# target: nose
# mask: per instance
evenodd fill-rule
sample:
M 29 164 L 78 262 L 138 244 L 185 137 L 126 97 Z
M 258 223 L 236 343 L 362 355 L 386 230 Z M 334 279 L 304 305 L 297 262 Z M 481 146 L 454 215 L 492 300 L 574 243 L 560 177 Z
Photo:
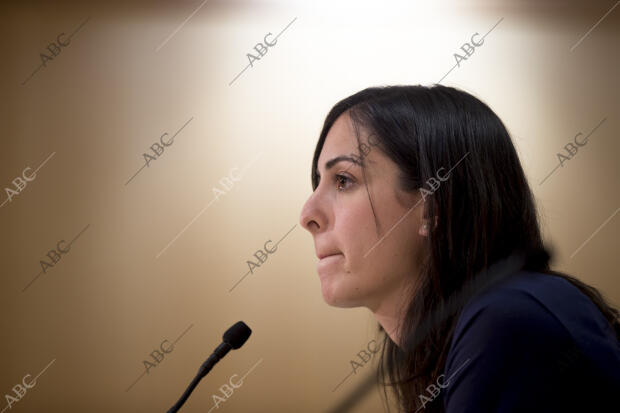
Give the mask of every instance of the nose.
M 313 234 L 320 230 L 323 224 L 323 221 L 321 213 L 317 206 L 316 192 L 314 192 L 308 199 L 303 206 L 301 211 L 299 220 L 299 224 L 308 231 Z

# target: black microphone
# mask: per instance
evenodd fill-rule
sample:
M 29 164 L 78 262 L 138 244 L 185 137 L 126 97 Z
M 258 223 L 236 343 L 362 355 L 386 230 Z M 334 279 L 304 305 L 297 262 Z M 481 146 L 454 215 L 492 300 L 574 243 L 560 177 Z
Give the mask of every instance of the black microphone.
M 243 321 L 238 321 L 223 334 L 223 342 L 216 348 L 212 354 L 201 366 L 198 372 L 176 404 L 167 413 L 176 413 L 188 398 L 198 383 L 212 368 L 217 362 L 221 359 L 232 349 L 239 349 L 247 340 L 251 334 L 251 330 Z

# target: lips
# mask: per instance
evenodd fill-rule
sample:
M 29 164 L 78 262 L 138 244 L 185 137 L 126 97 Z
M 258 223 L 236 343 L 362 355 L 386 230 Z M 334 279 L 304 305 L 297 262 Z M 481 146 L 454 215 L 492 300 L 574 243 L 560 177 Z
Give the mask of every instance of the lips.
M 333 271 L 345 257 L 342 253 L 337 253 L 323 256 L 317 263 L 317 270 L 320 277 L 322 277 L 331 272 L 330 267 Z
M 335 254 L 334 254 L 323 256 L 325 257 L 320 258 L 319 262 L 329 261 L 333 259 L 337 259 L 338 258 L 343 257 L 343 254 L 339 253 Z
M 320 260 L 321 259 L 331 256 L 336 255 L 342 255 L 342 253 L 338 251 L 333 251 L 335 252 L 323 253 L 318 253 L 317 256 Z

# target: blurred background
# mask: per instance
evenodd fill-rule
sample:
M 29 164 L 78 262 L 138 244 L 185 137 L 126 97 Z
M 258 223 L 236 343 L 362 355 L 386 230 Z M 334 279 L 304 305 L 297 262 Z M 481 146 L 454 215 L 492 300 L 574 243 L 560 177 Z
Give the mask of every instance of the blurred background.
M 379 357 L 363 357 L 378 337 L 375 317 L 365 308 L 346 309 L 331 308 L 322 300 L 312 236 L 298 225 L 301 207 L 311 193 L 310 172 L 312 156 L 325 115 L 337 101 L 369 86 L 438 83 L 463 89 L 482 99 L 501 117 L 512 135 L 540 209 L 545 237 L 556 253 L 552 268 L 572 274 L 598 288 L 613 305 L 620 306 L 619 254 L 620 144 L 618 140 L 620 7 L 613 1 L 202 1 L 6 1 L 0 4 L 1 73 L 0 222 L 0 332 L 0 410 L 23 412 L 164 412 L 177 400 L 199 367 L 219 343 L 225 330 L 240 319 L 254 330 L 244 347 L 227 355 L 200 384 L 181 411 L 188 412 L 374 412 L 383 411 L 379 388 L 367 384 Z

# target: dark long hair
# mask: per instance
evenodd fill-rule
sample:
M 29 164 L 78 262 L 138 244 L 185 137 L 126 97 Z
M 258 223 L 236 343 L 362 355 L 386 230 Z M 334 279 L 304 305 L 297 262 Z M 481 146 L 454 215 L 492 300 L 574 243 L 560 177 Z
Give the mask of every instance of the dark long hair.
M 314 190 L 318 186 L 317 163 L 327 134 L 336 119 L 345 112 L 349 114 L 354 125 L 359 148 L 364 148 L 358 132 L 362 127 L 375 137 L 371 150 L 379 149 L 398 165 L 399 173 L 398 187 L 405 191 L 428 190 L 423 207 L 425 217 L 431 220 L 431 229 L 424 241 L 428 252 L 423 261 L 418 285 L 412 291 L 405 318 L 399 327 L 400 347 L 378 326 L 384 337 L 377 378 L 384 386 L 384 395 L 387 402 L 386 386 L 391 387 L 402 411 L 414 411 L 421 406 L 418 396 L 442 374 L 456 322 L 467 299 L 496 278 L 489 269 L 499 263 L 508 263 L 509 272 L 524 270 L 559 276 L 568 280 L 595 303 L 620 338 L 619 311 L 608 305 L 597 290 L 573 277 L 550 269 L 551 252 L 543 243 L 539 227 L 539 219 L 532 194 L 509 134 L 501 120 L 486 104 L 470 94 L 452 87 L 411 85 L 401 86 L 369 87 L 338 102 L 327 115 L 313 157 L 311 181 Z M 443 403 L 434 401 L 425 405 L 426 412 L 443 412 Z M 363 157 L 368 152 L 361 151 L 358 155 L 364 169 Z M 444 181 L 438 179 L 438 170 L 441 177 L 450 176 Z M 390 382 L 385 382 L 386 370 Z

